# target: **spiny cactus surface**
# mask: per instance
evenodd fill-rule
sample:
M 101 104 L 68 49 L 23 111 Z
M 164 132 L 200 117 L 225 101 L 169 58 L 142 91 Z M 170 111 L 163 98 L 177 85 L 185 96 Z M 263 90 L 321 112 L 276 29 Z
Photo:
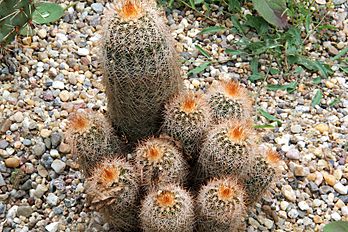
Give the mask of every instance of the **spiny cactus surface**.
M 189 156 L 193 156 L 198 150 L 198 146 L 200 145 L 203 135 L 206 131 L 211 121 L 211 116 L 210 109 L 203 95 L 190 92 L 184 92 L 172 100 L 166 105 L 164 127 L 164 132 L 168 134 L 178 140 L 182 142 L 185 152 Z
M 191 197 L 187 191 L 175 185 L 168 185 L 166 186 L 157 188 L 150 192 L 145 198 L 142 204 L 140 215 L 142 229 L 146 232 L 192 232 L 194 224 L 194 218 L 193 201 Z
M 20 30 L 26 26 L 31 26 L 32 16 L 34 9 L 34 5 L 32 0 L 0 0 L 0 49 L 4 48 L 6 45 L 14 40 L 15 36 L 19 34 Z
M 210 87 L 208 91 L 209 99 L 209 103 L 212 109 L 213 114 L 215 121 L 220 121 L 224 119 L 246 119 L 251 116 L 252 102 L 248 94 L 247 90 L 238 83 L 234 81 L 221 81 Z
M 182 85 L 182 80 L 180 76 L 180 68 L 172 41 L 168 35 L 169 33 L 163 20 L 155 9 L 135 0 L 120 1 L 115 13 L 108 15 L 106 25 L 102 50 L 103 51 L 102 60 L 104 75 L 104 80 L 108 102 L 108 112 L 113 124 L 117 130 L 127 136 L 131 143 L 135 142 L 140 139 L 157 133 L 163 120 L 162 110 L 166 101 L 178 93 Z
M 151 138 L 138 145 L 135 151 L 136 156 L 135 161 L 136 166 L 139 173 L 141 173 L 141 179 L 142 185 L 146 187 L 147 189 L 153 187 L 167 183 L 177 183 L 184 184 L 188 173 L 188 165 L 184 159 L 182 154 L 179 150 L 174 143 L 164 138 Z
M 239 231 L 243 224 L 244 219 L 246 215 L 246 207 L 244 203 L 244 199 L 245 195 L 243 187 L 238 184 L 236 179 L 229 177 L 228 178 L 216 179 L 208 182 L 207 185 L 203 186 L 200 191 L 197 198 L 197 206 L 198 232 L 232 232 Z
M 100 160 L 106 157 L 111 157 L 120 152 L 121 143 L 115 134 L 113 129 L 107 118 L 102 114 L 94 112 L 80 112 L 72 115 L 69 120 L 67 137 L 72 147 L 72 152 L 78 159 L 78 161 L 82 170 L 87 177 L 91 175 L 94 168 L 99 164 Z
M 133 167 L 126 162 L 117 158 L 109 159 L 102 160 L 98 166 L 93 171 L 93 175 L 87 179 L 86 188 L 87 198 L 93 208 L 101 212 L 108 222 L 113 225 L 116 231 L 134 231 L 138 224 L 136 211 L 139 191 L 138 176 Z

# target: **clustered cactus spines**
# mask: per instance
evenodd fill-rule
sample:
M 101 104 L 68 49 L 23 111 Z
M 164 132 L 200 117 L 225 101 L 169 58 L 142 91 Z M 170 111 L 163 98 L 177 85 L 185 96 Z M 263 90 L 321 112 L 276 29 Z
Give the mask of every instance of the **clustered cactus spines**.
M 197 197 L 198 231 L 203 232 L 220 232 L 224 231 L 229 232 L 233 232 L 237 231 L 242 227 L 244 218 L 246 215 L 246 207 L 244 203 L 245 194 L 242 186 L 238 184 L 237 179 L 230 177 L 227 177 L 210 181 L 206 185 L 202 187 Z
M 140 218 L 143 231 L 148 232 L 192 232 L 194 228 L 194 216 L 193 201 L 189 193 L 180 187 L 175 185 L 168 185 L 166 186 L 157 188 L 152 191 L 147 195 L 142 203 Z
M 278 166 L 280 159 L 280 155 L 276 152 L 269 148 L 267 151 L 258 155 L 253 158 L 253 161 L 250 166 L 247 167 L 247 171 L 244 172 L 246 176 L 242 179 L 245 187 L 246 195 L 246 201 L 247 205 L 251 205 L 259 200 L 261 196 L 263 196 L 265 192 L 271 184 L 276 178 L 279 174 Z
M 112 127 L 105 116 L 99 113 L 87 112 L 78 112 L 70 116 L 68 132 L 68 139 L 72 146 L 72 152 L 78 159 L 79 164 L 83 172 L 87 177 L 91 175 L 93 170 L 103 158 L 111 157 L 120 152 L 120 141 L 115 134 Z
M 174 183 L 184 184 L 188 173 L 188 165 L 182 154 L 172 141 L 164 138 L 151 138 L 138 145 L 135 151 L 136 156 L 135 159 L 135 164 L 138 171 L 141 175 L 141 185 L 145 186 L 148 189 L 155 186 L 167 183 L 167 184 Z
M 200 143 L 203 136 L 209 125 L 211 120 L 211 116 L 210 109 L 206 101 L 206 100 L 202 94 L 196 94 L 192 92 L 187 92 L 181 94 L 175 98 L 168 104 L 166 105 L 164 125 L 164 132 L 178 140 L 181 141 L 185 152 L 189 156 L 193 156 L 196 151 L 197 153 L 197 147 Z
M 182 85 L 182 80 L 180 74 L 180 68 L 175 50 L 172 43 L 166 26 L 156 10 L 142 2 L 134 0 L 120 1 L 117 10 L 118 14 L 112 13 L 106 23 L 107 27 L 105 32 L 102 51 L 103 51 L 102 61 L 104 73 L 104 79 L 108 101 L 108 112 L 115 128 L 121 133 L 125 134 L 128 138 L 131 144 L 138 140 L 157 133 L 159 131 L 163 117 L 162 112 L 165 102 L 178 93 Z
M 1 8 L 0 15 L 0 49 L 4 48 L 4 47 L 14 39 L 16 35 L 18 35 L 21 29 L 27 26 L 31 26 L 32 16 L 34 9 L 34 5 L 32 0 L 0 0 L 0 10 Z
M 212 109 L 215 120 L 219 121 L 225 119 L 229 119 L 233 118 L 238 119 L 245 119 L 251 117 L 252 102 L 249 95 L 248 96 L 247 90 L 238 83 L 234 81 L 220 81 L 214 85 L 209 88 L 208 93 L 209 99 L 209 103 Z
M 138 197 L 139 192 L 138 177 L 133 167 L 126 162 L 118 158 L 106 159 L 93 170 L 93 175 L 87 179 L 87 186 L 86 190 L 91 206 L 98 210 L 102 213 L 109 223 L 119 230 L 134 231 L 137 226 L 137 215 L 136 213 Z
M 242 172 L 250 165 L 251 158 L 253 154 L 255 138 L 256 138 L 252 129 L 248 122 L 246 121 L 229 120 L 212 128 L 209 132 L 204 142 L 197 163 L 202 170 L 198 171 L 201 178 L 205 179 L 209 177 L 220 177 L 226 175 L 238 174 Z

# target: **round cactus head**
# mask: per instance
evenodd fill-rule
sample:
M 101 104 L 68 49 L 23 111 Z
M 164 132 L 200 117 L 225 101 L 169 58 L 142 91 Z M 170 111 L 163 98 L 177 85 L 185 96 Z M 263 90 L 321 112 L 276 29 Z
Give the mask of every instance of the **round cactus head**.
M 242 186 L 237 183 L 237 179 L 230 177 L 227 178 L 217 179 L 208 182 L 207 185 L 203 186 L 200 191 L 197 198 L 198 212 L 198 223 L 199 231 L 237 231 L 241 226 L 246 215 L 246 208 L 244 204 L 244 190 Z
M 141 221 L 142 229 L 147 232 L 160 231 L 182 231 L 186 232 L 193 231 L 194 217 L 193 206 L 193 202 L 191 196 L 185 190 L 178 186 L 173 185 L 169 185 L 163 186 L 163 185 L 151 191 L 150 191 L 143 201 L 140 216 Z
M 135 161 L 136 166 L 138 171 L 142 174 L 142 185 L 146 188 L 152 187 L 159 184 L 176 182 L 174 183 L 184 183 L 188 172 L 188 166 L 181 153 L 172 141 L 164 138 L 151 138 L 146 140 L 138 145 L 135 151 L 136 156 Z
M 251 115 L 252 102 L 248 94 L 247 90 L 238 83 L 234 81 L 221 81 L 212 86 L 208 91 L 209 99 L 209 103 L 212 109 L 215 120 L 218 121 L 225 119 L 230 119 L 234 118 L 239 119 L 245 119 L 250 117 Z

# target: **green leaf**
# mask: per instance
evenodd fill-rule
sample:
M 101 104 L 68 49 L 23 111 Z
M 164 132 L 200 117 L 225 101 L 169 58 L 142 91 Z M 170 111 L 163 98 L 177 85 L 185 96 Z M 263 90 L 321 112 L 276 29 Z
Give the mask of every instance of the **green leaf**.
M 322 98 L 322 92 L 319 90 L 317 90 L 315 95 L 312 100 L 312 103 L 311 104 L 313 108 L 314 106 L 319 105 Z
M 37 4 L 36 7 L 35 11 L 33 13 L 33 21 L 38 24 L 46 24 L 54 22 L 60 19 L 64 14 L 64 9 L 59 4 L 46 2 L 41 2 Z
M 228 54 L 234 55 L 238 55 L 243 54 L 243 52 L 239 50 L 226 49 L 225 52 Z
M 252 75 L 247 79 L 253 82 L 254 81 L 259 80 L 264 78 L 263 75 L 260 74 L 258 70 L 259 63 L 257 58 L 255 58 L 251 61 L 250 65 L 252 73 Z
M 270 121 L 274 121 L 277 122 L 277 125 L 280 126 L 282 125 L 281 121 L 272 115 L 268 113 L 268 112 L 261 108 L 260 109 L 259 107 L 258 112 L 268 120 Z
M 348 222 L 344 221 L 334 221 L 336 222 L 332 222 L 324 226 L 323 231 L 324 232 L 348 232 Z
M 20 35 L 25 36 L 33 36 L 35 33 L 34 29 L 29 25 L 27 25 L 20 30 Z
M 269 71 L 272 75 L 274 75 L 279 74 L 279 70 L 274 68 L 270 68 Z
M 290 93 L 294 92 L 297 88 L 297 84 L 299 84 L 295 81 L 288 84 L 284 85 L 267 85 L 267 90 L 275 91 L 278 90 L 285 90 L 289 93 Z
M 348 74 L 348 67 L 344 67 L 340 66 L 340 69 L 344 72 Z
M 203 48 L 198 45 L 195 45 L 196 49 L 197 49 L 201 52 L 199 53 L 202 53 L 205 57 L 210 58 L 212 57 L 208 54 L 208 52 L 203 49 Z
M 280 0 L 276 1 L 272 0 L 252 0 L 254 7 L 261 16 L 269 23 L 277 27 L 281 28 L 285 28 L 288 26 L 287 19 L 287 15 L 285 14 L 286 6 L 286 0 Z
M 195 1 L 193 0 L 189 0 L 190 4 L 190 5 L 192 8 L 193 9 L 197 8 L 195 6 Z
M 296 67 L 296 68 L 294 72 L 297 74 L 299 74 L 303 72 L 305 70 L 300 66 Z
M 320 84 L 322 79 L 320 78 L 322 77 L 317 77 L 312 80 L 313 84 Z
M 233 12 L 237 12 L 241 11 L 240 1 L 238 0 L 229 0 L 228 3 L 228 7 L 229 11 Z
M 340 98 L 338 97 L 337 96 L 334 100 L 329 103 L 329 106 L 333 106 L 341 102 Z
M 307 14 L 305 20 L 305 28 L 307 33 L 311 32 L 310 31 L 311 16 L 311 14 Z
M 193 74 L 197 74 L 203 71 L 208 67 L 209 67 L 211 63 L 210 62 L 206 62 L 202 64 L 191 70 L 186 74 L 188 75 Z
M 348 47 L 346 47 L 340 51 L 337 55 L 332 58 L 332 60 L 336 60 L 340 58 L 348 52 Z
M 261 125 L 254 125 L 254 128 L 257 129 L 273 129 L 276 127 L 274 125 L 270 124 L 265 124 Z
M 205 28 L 197 34 L 205 34 L 214 33 L 222 31 L 223 31 L 227 28 L 220 26 L 214 26 L 206 28 Z
M 244 35 L 245 35 L 245 33 L 244 29 L 240 23 L 236 16 L 232 15 L 231 18 L 231 22 L 232 20 L 233 25 L 237 30 L 238 32 Z

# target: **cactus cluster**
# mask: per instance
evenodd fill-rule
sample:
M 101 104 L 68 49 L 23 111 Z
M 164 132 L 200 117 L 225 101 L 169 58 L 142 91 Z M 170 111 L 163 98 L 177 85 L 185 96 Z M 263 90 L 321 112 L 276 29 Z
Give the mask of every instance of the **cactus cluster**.
M 0 49 L 4 48 L 7 44 L 13 41 L 15 37 L 20 33 L 21 29 L 27 26 L 31 26 L 32 20 L 32 16 L 34 9 L 33 0 L 0 0 L 0 10 L 1 8 L 0 15 Z
M 120 0 L 114 12 L 108 19 L 104 41 L 102 59 L 108 104 L 108 116 L 104 117 L 93 113 L 77 114 L 71 117 L 69 132 L 74 153 L 78 158 L 82 170 L 87 178 L 86 194 L 92 207 L 102 213 L 116 231 L 182 232 L 201 231 L 242 231 L 247 210 L 265 193 L 277 174 L 279 155 L 274 151 L 261 151 L 258 144 L 259 140 L 252 126 L 251 99 L 246 89 L 234 81 L 223 81 L 215 83 L 206 93 L 197 93 L 180 90 L 181 82 L 173 48 L 164 25 L 160 22 L 159 13 L 151 6 L 135 0 Z

